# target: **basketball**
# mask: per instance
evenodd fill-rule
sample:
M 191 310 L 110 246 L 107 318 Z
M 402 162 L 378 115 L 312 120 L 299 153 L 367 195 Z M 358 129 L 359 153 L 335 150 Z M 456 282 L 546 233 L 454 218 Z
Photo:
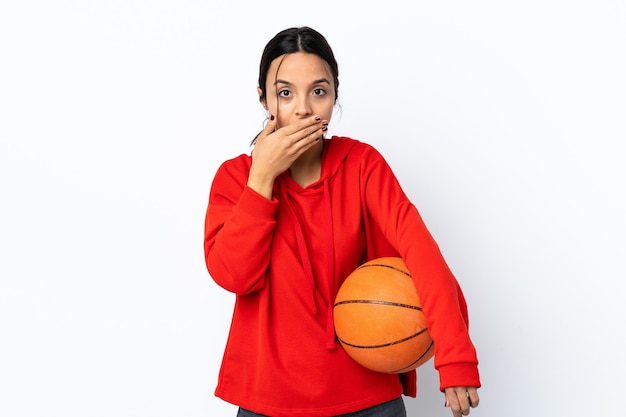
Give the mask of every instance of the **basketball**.
M 335 332 L 341 345 L 351 358 L 366 368 L 383 373 L 403 373 L 417 368 L 429 360 L 434 355 L 434 345 L 427 328 L 426 321 L 415 286 L 406 266 L 400 257 L 385 257 L 366 262 L 353 271 L 345 280 L 338 291 L 333 309 Z

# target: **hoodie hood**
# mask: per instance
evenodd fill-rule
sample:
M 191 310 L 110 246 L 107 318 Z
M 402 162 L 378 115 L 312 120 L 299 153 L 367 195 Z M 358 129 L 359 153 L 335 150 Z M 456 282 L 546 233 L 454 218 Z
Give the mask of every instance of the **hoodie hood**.
M 320 178 L 312 184 L 303 188 L 293 180 L 287 171 L 277 178 L 275 189 L 277 198 L 283 202 L 292 224 L 307 285 L 311 292 L 310 307 L 313 314 L 326 314 L 326 348 L 332 350 L 336 348 L 333 315 L 334 298 L 340 281 L 343 277 L 338 276 L 335 265 L 335 251 L 334 244 L 335 240 L 333 222 L 333 209 L 331 197 L 331 190 L 333 179 L 340 170 L 350 151 L 358 141 L 342 137 L 333 137 L 329 139 L 323 139 L 322 161 Z M 308 199 L 322 200 L 322 224 L 317 229 L 323 231 L 323 242 L 315 242 L 321 245 L 326 252 L 325 265 L 318 266 L 317 270 L 325 279 L 316 279 L 314 268 L 303 222 L 307 220 L 301 208 L 302 203 L 306 204 Z M 324 311 L 318 311 L 315 299 L 318 292 L 324 299 Z

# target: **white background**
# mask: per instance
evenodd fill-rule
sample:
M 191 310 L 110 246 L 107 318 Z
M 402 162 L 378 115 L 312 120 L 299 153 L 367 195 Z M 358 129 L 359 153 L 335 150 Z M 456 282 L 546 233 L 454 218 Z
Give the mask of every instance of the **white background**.
M 204 216 L 212 175 L 223 160 L 251 150 L 248 145 L 265 118 L 255 91 L 262 46 L 281 28 L 307 24 L 321 31 L 333 46 L 340 65 L 340 104 L 329 133 L 351 136 L 373 144 L 385 155 L 433 233 L 469 299 L 472 337 L 478 349 L 483 386 L 477 416 L 603 416 L 623 414 L 623 379 L 626 372 L 625 309 L 623 299 L 625 228 L 626 4 L 620 0 L 568 1 L 548 0 L 403 2 L 264 2 L 170 0 L 58 1 L 2 1 L 0 20 L 0 416 L 126 417 L 235 416 L 235 407 L 213 396 L 234 298 L 213 283 L 205 269 L 202 246 Z M 420 369 L 418 399 L 405 398 L 410 416 L 448 416 L 431 361 Z

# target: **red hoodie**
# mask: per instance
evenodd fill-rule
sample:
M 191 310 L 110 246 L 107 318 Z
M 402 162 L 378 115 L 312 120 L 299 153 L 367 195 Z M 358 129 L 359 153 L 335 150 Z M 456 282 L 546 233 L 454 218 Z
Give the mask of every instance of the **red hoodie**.
M 416 396 L 415 371 L 400 375 L 379 373 L 366 369 L 352 360 L 335 340 L 332 315 L 333 302 L 341 282 L 358 266 L 368 260 L 384 256 L 401 256 L 413 277 L 435 346 L 435 366 L 440 375 L 441 389 L 452 386 L 480 386 L 476 353 L 468 333 L 466 304 L 459 286 L 413 204 L 409 201 L 383 157 L 370 145 L 346 137 L 334 137 L 323 142 L 321 179 L 303 189 L 285 172 L 276 179 L 271 201 L 246 186 L 252 157 L 243 155 L 223 163 L 217 171 L 211 189 L 205 225 L 205 253 L 208 271 L 217 284 L 236 295 L 233 317 L 215 394 L 224 400 L 255 412 L 276 417 L 322 417 L 353 412 L 396 398 L 403 394 Z

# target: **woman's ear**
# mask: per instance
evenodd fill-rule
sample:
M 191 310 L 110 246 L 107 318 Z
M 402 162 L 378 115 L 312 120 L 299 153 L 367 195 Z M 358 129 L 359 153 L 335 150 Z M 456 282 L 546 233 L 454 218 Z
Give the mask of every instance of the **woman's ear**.
M 259 96 L 259 100 L 265 110 L 268 110 L 267 103 L 265 99 L 264 97 L 263 99 L 263 92 L 261 88 L 259 87 L 257 87 L 257 91 Z

